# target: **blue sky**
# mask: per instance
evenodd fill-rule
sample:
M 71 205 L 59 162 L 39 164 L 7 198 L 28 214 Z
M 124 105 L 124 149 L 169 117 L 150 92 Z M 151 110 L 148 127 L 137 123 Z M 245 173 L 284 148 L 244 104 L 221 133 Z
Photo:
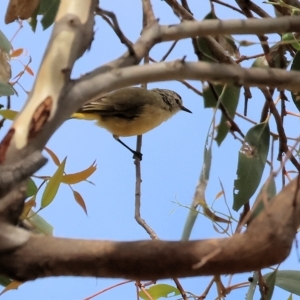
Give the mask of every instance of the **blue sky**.
M 66 173 L 77 172 L 87 167 L 96 159 L 97 169 L 90 179 L 95 185 L 81 183 L 73 187 L 83 196 L 87 206 L 88 217 L 75 202 L 68 186 L 61 185 L 55 201 L 40 213 L 54 228 L 54 236 L 63 237 L 124 241 L 149 239 L 148 234 L 134 221 L 135 170 L 131 154 L 114 140 L 109 132 L 95 126 L 93 122 L 74 120 L 69 120 L 64 123 L 53 136 L 47 145 L 62 160 L 67 156 Z M 155 87 L 172 89 L 181 95 L 185 104 L 194 114 L 180 112 L 167 122 L 143 136 L 142 187 L 142 216 L 155 231 L 162 240 L 180 240 L 188 210 L 184 206 L 189 205 L 193 197 L 203 161 L 203 152 L 205 140 L 212 116 L 212 110 L 203 108 L 203 99 L 177 81 L 148 84 L 150 89 Z M 124 279 L 75 278 L 71 277 L 42 279 L 22 285 L 18 291 L 10 291 L 1 297 L 6 300 L 25 299 L 83 299 Z M 221 188 L 219 181 L 224 185 L 227 201 L 232 207 L 232 193 L 240 144 L 230 134 L 220 148 L 214 143 L 212 172 L 206 196 L 207 201 L 210 205 Z M 98 16 L 95 28 L 95 39 L 90 50 L 76 64 L 71 77 L 76 78 L 98 66 L 122 55 L 126 49 L 105 22 Z M 129 6 L 127 1 L 115 1 L 101 0 L 101 7 L 115 12 L 123 31 L 130 40 L 136 41 L 140 34 L 142 21 L 141 10 L 141 1 L 131 0 Z M 31 68 L 37 73 L 51 30 L 43 32 L 40 25 L 34 34 L 25 20 L 24 26 L 12 43 L 14 48 L 24 48 L 32 58 Z M 201 215 L 195 225 L 191 238 L 200 239 L 223 237 L 214 230 L 212 222 Z M 94 299 L 136 299 L 135 285 L 131 283 L 114 289 Z M 164 1 L 153 1 L 156 17 L 160 19 L 161 24 L 178 24 L 178 19 Z M 211 278 L 198 277 L 181 280 L 184 289 L 197 294 L 202 294 Z M 196 61 L 190 40 L 182 40 L 178 44 L 168 60 L 180 58 L 187 54 L 187 60 Z M 189 4 L 196 19 L 202 19 L 210 10 L 209 1 L 190 0 Z M 258 121 L 257 108 L 263 100 L 260 94 L 253 89 L 253 98 L 249 103 L 249 116 Z M 3 23 L 5 9 L 0 10 L 0 28 L 10 40 L 18 28 L 18 24 L 14 23 L 7 26 Z M 282 265 L 281 269 L 299 269 L 299 261 L 294 247 L 290 258 Z M 171 44 L 165 43 L 152 48 L 150 56 L 159 61 Z M 12 98 L 12 109 L 20 110 L 27 96 L 20 87 L 16 87 L 20 96 Z M 216 4 L 215 6 L 218 16 L 225 19 L 240 18 L 241 16 Z M 29 92 L 35 80 L 32 76 L 26 75 L 20 80 L 23 88 Z M 243 299 L 247 289 L 240 289 L 227 296 L 226 300 Z M 52 175 L 56 169 L 55 165 L 50 161 L 38 174 L 45 175 Z M 233 278 L 232 283 L 247 281 L 251 273 L 246 273 Z M 224 198 L 220 198 L 216 203 L 215 209 L 225 212 Z M 21 65 L 16 61 L 12 61 L 13 77 L 20 71 Z M 276 288 L 278 299 L 287 299 L 289 294 Z M 261 48 L 251 47 L 242 53 L 261 53 Z M 135 137 L 122 139 L 131 147 L 135 147 Z M 217 295 L 214 286 L 207 299 L 215 299 Z M 238 119 L 245 133 L 251 126 Z M 201 82 L 193 81 L 193 85 L 201 90 L 202 86 Z M 2 0 L 2 9 L 7 7 L 8 0 Z M 264 3 L 263 8 L 268 10 L 272 15 L 272 9 Z M 1 131 L 1 137 L 6 132 L 9 122 Z M 295 111 L 292 103 L 288 103 L 288 109 Z M 255 37 L 249 35 L 248 40 L 257 41 Z M 29 57 L 23 56 L 22 60 L 25 64 Z M 162 282 L 174 285 L 170 279 Z M 225 286 L 229 277 L 223 277 Z M 238 220 L 239 214 L 234 212 L 234 217 Z M 243 66 L 249 66 L 249 62 L 245 62 Z M 243 112 L 241 104 L 238 111 Z M 262 6 L 260 1 L 254 2 Z M 236 1 L 226 1 L 232 4 Z M 1 103 L 5 103 L 4 97 Z

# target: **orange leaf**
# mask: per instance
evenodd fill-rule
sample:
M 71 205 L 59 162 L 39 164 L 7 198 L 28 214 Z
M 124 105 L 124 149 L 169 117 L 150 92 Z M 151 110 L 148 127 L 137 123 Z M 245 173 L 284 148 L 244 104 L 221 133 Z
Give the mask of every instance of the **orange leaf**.
M 204 215 L 206 216 L 210 219 L 215 222 L 223 223 L 227 223 L 227 224 L 231 223 L 231 221 L 220 217 L 218 216 L 214 213 L 207 207 L 203 207 Z
M 218 192 L 215 198 L 215 200 L 222 196 L 224 193 L 225 192 L 221 191 L 219 192 Z
M 25 70 L 31 75 L 34 76 L 34 72 L 32 70 L 29 66 L 25 66 Z
M 5 288 L 0 294 L 1 295 L 6 292 L 10 290 L 14 290 L 19 288 L 18 287 L 22 284 L 23 284 L 23 282 L 15 281 L 15 280 L 13 281 L 5 287 Z
M 23 49 L 22 48 L 18 48 L 20 49 L 13 50 L 11 54 L 9 55 L 12 57 L 16 57 L 20 56 L 23 52 Z
M 77 191 L 73 190 L 72 189 L 74 197 L 76 201 L 82 208 L 85 212 L 87 216 L 87 211 L 85 203 L 82 197 Z
M 62 182 L 68 184 L 75 184 L 85 180 L 93 174 L 96 169 L 95 161 L 94 161 L 91 166 L 86 169 L 82 171 L 77 173 L 69 174 L 63 176 Z
M 46 147 L 44 147 L 44 149 L 50 156 L 55 164 L 55 165 L 59 166 L 60 164 L 60 162 L 58 158 L 53 151 Z

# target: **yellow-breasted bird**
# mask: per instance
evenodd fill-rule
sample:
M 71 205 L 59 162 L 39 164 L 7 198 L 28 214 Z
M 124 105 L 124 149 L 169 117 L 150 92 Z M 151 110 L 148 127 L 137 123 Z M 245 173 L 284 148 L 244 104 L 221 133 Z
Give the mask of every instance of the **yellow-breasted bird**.
M 80 110 L 72 115 L 72 118 L 97 121 L 97 125 L 106 129 L 113 134 L 114 138 L 133 153 L 141 157 L 141 153 L 137 153 L 119 139 L 120 136 L 130 136 L 141 135 L 155 128 L 181 110 L 191 113 L 192 112 L 183 106 L 181 97 L 175 92 L 167 89 L 157 89 L 147 90 L 143 88 L 135 87 L 127 87 L 110 93 L 100 98 L 84 104 Z

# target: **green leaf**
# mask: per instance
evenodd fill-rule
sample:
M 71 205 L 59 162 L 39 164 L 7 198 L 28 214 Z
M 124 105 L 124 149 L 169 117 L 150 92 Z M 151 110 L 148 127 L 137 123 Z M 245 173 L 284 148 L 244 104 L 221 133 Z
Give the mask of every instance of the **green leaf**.
M 297 51 L 300 50 L 300 45 L 298 41 L 295 37 L 293 33 L 284 33 L 282 37 L 282 41 L 290 43 Z
M 46 0 L 42 0 L 40 6 L 39 14 L 42 14 L 43 16 L 41 23 L 43 27 L 44 30 L 51 26 L 53 23 L 55 19 L 55 17 L 57 13 L 60 2 L 60 0 L 50 0 L 52 1 Z
M 0 97 L 3 96 L 9 96 L 14 94 L 15 93 L 13 88 L 12 88 L 10 84 L 7 83 L 0 80 Z
M 49 236 L 52 236 L 53 234 L 53 226 L 48 223 L 47 221 L 36 213 L 31 210 L 28 215 L 28 218 L 25 220 L 28 220 L 33 227 L 33 233 L 42 234 Z
M 12 280 L 4 276 L 0 275 L 0 284 L 1 286 L 5 286 L 9 285 L 12 281 Z
M 211 89 L 207 84 L 203 89 L 204 109 L 205 108 L 215 108 L 217 104 L 218 98 L 217 100 Z M 218 97 L 220 96 L 224 87 L 223 85 L 213 85 Z
M 0 49 L 5 51 L 8 55 L 9 53 L 12 48 L 12 46 L 10 42 L 6 37 L 0 29 Z
M 214 85 L 214 88 L 220 101 L 226 109 L 230 117 L 234 120 L 235 113 L 237 108 L 240 92 L 240 88 L 232 85 Z M 222 112 L 221 120 L 217 130 L 216 140 L 219 146 L 223 142 L 229 131 L 229 128 L 227 124 L 227 119 Z M 210 87 L 206 86 L 203 90 L 204 106 L 206 108 L 215 108 L 218 100 L 212 92 Z
M 264 209 L 264 203 L 269 201 L 273 199 L 275 197 L 276 193 L 276 186 L 274 176 L 271 176 L 262 187 L 257 198 L 255 202 L 255 204 L 258 203 L 254 209 L 251 213 L 250 221 L 251 219 L 251 221 L 258 216 L 260 212 Z
M 291 70 L 296 71 L 300 71 L 300 51 L 298 51 L 295 56 L 292 63 Z M 299 92 L 291 92 L 291 95 L 294 103 L 298 110 L 300 111 L 300 90 L 299 88 Z M 299 74 L 300 76 L 300 73 Z
M 239 155 L 237 171 L 237 178 L 234 182 L 234 198 L 233 209 L 237 211 L 246 203 L 247 203 L 255 192 L 261 180 L 264 169 L 267 159 L 269 148 L 270 131 L 269 127 L 268 122 L 264 122 L 254 126 L 247 133 L 245 137 L 245 143 L 239 152 Z
M 19 113 L 16 111 L 8 109 L 3 109 L 5 110 L 0 110 L 0 115 L 4 118 L 10 120 L 14 120 L 16 116 Z
M 225 86 L 220 97 L 220 101 L 226 109 L 229 115 L 233 120 L 234 118 L 237 107 L 240 93 L 240 87 L 238 87 L 231 85 L 225 85 Z M 217 135 L 215 139 L 219 146 L 220 146 L 222 142 L 223 142 L 229 131 L 229 128 L 227 124 L 227 119 L 222 112 L 222 115 L 220 123 L 218 127 L 218 131 Z
M 168 298 L 175 296 L 180 295 L 180 293 L 178 289 L 172 286 L 165 284 L 157 284 L 153 286 L 146 290 L 150 295 L 153 299 Z M 147 295 L 142 291 L 140 293 L 139 291 L 139 296 L 143 299 L 149 300 L 147 299 L 149 299 Z
M 30 197 L 36 194 L 38 190 L 36 185 L 34 181 L 33 182 L 32 178 L 29 178 L 27 184 L 27 197 Z
M 45 208 L 47 206 L 53 201 L 55 196 L 56 196 L 57 192 L 62 181 L 65 167 L 66 159 L 67 158 L 65 158 L 58 168 L 54 175 L 51 178 L 48 182 L 44 192 L 42 196 L 41 203 L 41 208 Z
M 290 270 L 278 270 L 277 273 L 275 285 L 293 294 L 299 295 L 300 297 L 300 283 L 299 285 L 300 279 L 300 271 Z M 265 278 L 271 274 L 272 273 L 268 273 L 264 275 L 264 279 Z
M 206 40 L 207 39 L 203 37 L 199 37 L 198 39 L 197 37 L 197 41 L 199 49 L 203 55 L 203 56 L 201 59 L 201 61 L 208 62 L 217 63 L 218 61 L 215 57 L 215 56 L 211 50 L 211 49 Z
M 37 17 L 38 15 L 42 15 L 41 23 L 44 30 L 45 30 L 50 27 L 53 23 L 55 19 L 58 9 L 60 2 L 60 0 L 41 0 L 40 5 L 38 8 L 31 17 L 30 22 L 33 31 L 37 30 L 36 29 L 37 23 L 38 21 Z
M 264 276 L 265 281 L 267 288 L 267 293 L 264 298 L 266 300 L 271 300 L 274 290 L 277 273 L 277 270 L 276 270 L 273 272 L 268 274 L 268 276 Z
M 268 54 L 268 60 L 273 62 L 272 63 L 275 68 L 286 69 L 288 66 L 290 62 L 286 57 L 285 54 L 287 53 L 288 45 L 284 45 L 281 40 L 270 48 L 270 52 Z M 252 66 L 253 67 L 258 67 L 269 68 L 269 66 L 268 62 L 264 56 L 256 58 Z

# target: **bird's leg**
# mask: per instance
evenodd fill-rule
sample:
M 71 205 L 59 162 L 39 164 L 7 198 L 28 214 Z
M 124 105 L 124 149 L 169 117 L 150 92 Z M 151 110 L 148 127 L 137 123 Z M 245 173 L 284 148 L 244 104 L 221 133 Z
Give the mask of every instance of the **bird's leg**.
M 128 146 L 122 141 L 120 140 L 118 136 L 113 135 L 114 138 L 122 145 L 126 148 L 132 153 L 133 153 L 133 158 L 136 158 L 137 157 L 141 162 L 142 158 L 142 153 L 136 151 L 132 149 Z

